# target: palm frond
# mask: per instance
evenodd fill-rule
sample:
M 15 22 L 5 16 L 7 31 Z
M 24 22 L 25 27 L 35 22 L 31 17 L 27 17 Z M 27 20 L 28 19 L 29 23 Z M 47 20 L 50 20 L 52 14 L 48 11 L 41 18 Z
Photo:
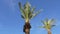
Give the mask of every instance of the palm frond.
M 51 27 L 57 26 L 55 25 L 51 25 Z
M 42 25 L 46 25 L 45 22 L 46 21 L 40 21 L 44 24 Z
M 31 12 L 34 13 L 35 8 L 33 8 L 32 7 Z
M 28 15 L 29 19 L 33 18 L 32 17 L 32 12 L 30 11 Z
M 18 3 L 19 4 L 19 7 L 22 14 L 22 15 L 21 17 L 23 18 L 24 17 L 25 18 L 25 13 L 23 8 L 20 2 Z M 22 17 L 23 16 L 23 17 Z
M 47 22 L 51 25 L 53 25 L 55 22 L 55 20 L 53 19 L 51 19 Z
M 27 18 L 29 18 L 30 11 L 30 7 L 28 1 L 24 6 L 24 10 L 26 15 L 24 16 Z
M 43 26 L 39 26 L 39 28 L 46 28 Z
M 48 25 L 48 18 L 46 18 L 45 21 L 46 25 Z
M 18 4 L 21 11 L 22 13 L 23 9 L 22 4 L 19 2 Z
M 20 16 L 24 19 L 25 19 L 23 15 Z
M 35 12 L 37 13 L 32 14 L 32 18 L 36 16 L 41 12 L 39 11 Z

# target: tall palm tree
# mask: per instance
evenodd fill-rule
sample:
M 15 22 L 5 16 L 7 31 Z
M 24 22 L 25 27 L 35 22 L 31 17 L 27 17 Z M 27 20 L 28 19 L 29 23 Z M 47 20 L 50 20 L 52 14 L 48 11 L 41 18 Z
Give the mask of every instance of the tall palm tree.
M 55 20 L 54 19 L 50 19 L 50 20 L 47 19 L 43 21 L 42 22 L 44 26 L 41 27 L 44 28 L 48 31 L 48 34 L 53 34 L 51 32 L 51 28 L 56 25 L 54 25 Z
M 31 26 L 29 22 L 31 18 L 35 17 L 36 15 L 40 13 L 40 11 L 39 11 L 35 13 L 34 12 L 35 8 L 31 8 L 31 4 L 30 6 L 29 2 L 26 2 L 26 5 L 25 3 L 23 7 L 19 1 L 19 5 L 21 13 L 22 13 L 21 16 L 25 21 L 25 26 L 24 24 L 23 32 L 25 32 L 25 34 L 30 34 L 30 30 Z

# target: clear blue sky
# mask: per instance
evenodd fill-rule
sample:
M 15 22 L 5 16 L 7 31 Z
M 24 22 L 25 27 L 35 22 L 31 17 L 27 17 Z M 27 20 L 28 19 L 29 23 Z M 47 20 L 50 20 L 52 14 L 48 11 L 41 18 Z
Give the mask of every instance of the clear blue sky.
M 0 34 L 24 34 L 23 30 L 23 26 L 25 22 L 24 21 L 21 17 L 21 15 L 20 17 L 21 13 L 18 6 L 18 2 L 20 2 L 24 5 L 26 2 L 26 0 L 0 0 Z M 47 34 L 47 32 L 44 28 L 40 28 L 38 27 L 42 25 L 41 20 L 44 20 L 46 18 L 50 18 L 48 19 L 52 18 L 56 19 L 56 23 L 55 21 L 56 26 L 51 29 L 52 33 L 53 34 L 60 34 L 60 0 L 28 0 L 28 1 L 31 5 L 32 7 L 36 7 L 36 10 L 35 11 L 42 9 L 44 10 L 38 15 L 32 19 L 31 18 L 30 22 L 32 26 L 30 33 L 33 34 Z

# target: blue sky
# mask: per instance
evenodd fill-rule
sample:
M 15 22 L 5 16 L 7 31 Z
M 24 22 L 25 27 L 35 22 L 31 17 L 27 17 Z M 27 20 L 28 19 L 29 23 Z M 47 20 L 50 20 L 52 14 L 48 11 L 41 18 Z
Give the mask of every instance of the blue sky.
M 26 2 L 26 0 L 0 0 L 0 34 L 24 34 L 23 30 L 23 26 L 25 22 L 24 21 L 21 17 L 21 15 L 20 17 L 21 13 L 19 9 L 18 2 L 21 2 L 23 6 Z M 60 32 L 59 33 L 60 29 L 60 22 L 59 24 L 60 20 L 60 0 L 28 0 L 28 1 L 31 5 L 31 7 L 36 7 L 36 10 L 35 11 L 42 9 L 44 10 L 42 11 L 41 12 L 41 13 L 37 15 L 37 16 L 30 20 L 30 22 L 32 26 L 30 33 L 33 34 L 47 34 L 47 32 L 44 28 L 40 28 L 38 27 L 42 25 L 41 20 L 44 20 L 46 18 L 50 18 L 48 19 L 53 18 L 56 20 L 55 24 L 57 25 L 51 29 L 52 33 L 53 34 L 59 34 Z

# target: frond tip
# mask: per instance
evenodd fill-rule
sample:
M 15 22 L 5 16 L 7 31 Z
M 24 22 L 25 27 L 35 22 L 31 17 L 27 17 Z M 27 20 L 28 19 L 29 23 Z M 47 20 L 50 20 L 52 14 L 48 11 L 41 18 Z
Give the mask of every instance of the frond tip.
M 39 28 L 44 28 L 44 26 L 39 26 Z

